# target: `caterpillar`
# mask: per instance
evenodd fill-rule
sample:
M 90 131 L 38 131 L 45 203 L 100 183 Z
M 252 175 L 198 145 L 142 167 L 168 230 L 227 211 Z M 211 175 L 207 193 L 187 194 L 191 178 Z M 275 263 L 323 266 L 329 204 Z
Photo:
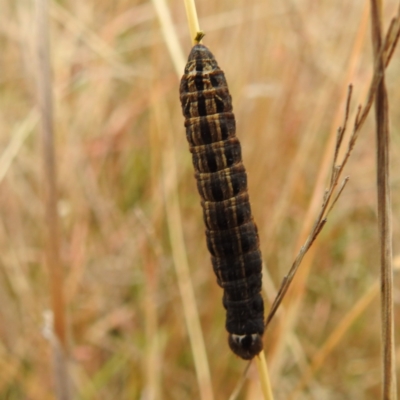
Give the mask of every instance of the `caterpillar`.
M 262 336 L 264 332 L 264 305 L 261 293 L 261 277 L 262 262 L 257 228 L 252 216 L 248 193 L 246 171 L 242 162 L 241 146 L 236 134 L 235 118 L 232 109 L 231 99 L 224 73 L 219 67 L 212 53 L 204 45 L 196 44 L 191 50 L 180 85 L 180 99 L 185 122 L 186 134 L 192 158 L 206 229 L 206 240 L 217 282 L 223 290 L 223 305 L 226 310 L 226 329 L 229 333 L 228 341 L 231 351 L 247 361 L 263 350 Z

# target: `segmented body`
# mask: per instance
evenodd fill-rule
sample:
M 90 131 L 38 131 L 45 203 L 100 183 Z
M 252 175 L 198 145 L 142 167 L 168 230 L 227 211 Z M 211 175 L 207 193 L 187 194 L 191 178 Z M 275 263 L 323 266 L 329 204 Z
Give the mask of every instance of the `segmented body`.
M 242 162 L 240 142 L 236 136 L 235 119 L 232 109 L 231 99 L 224 74 L 212 54 L 205 46 L 199 44 L 194 46 L 190 54 L 180 86 L 180 98 L 185 119 L 186 134 L 192 156 L 198 190 L 201 196 L 207 243 L 217 281 L 224 291 L 223 304 L 226 310 L 226 328 L 229 333 L 229 345 L 236 354 L 245 359 L 251 359 L 262 350 L 262 337 L 264 330 L 264 308 L 261 293 L 261 275 L 262 263 L 257 228 L 253 220 L 247 189 L 247 175 Z

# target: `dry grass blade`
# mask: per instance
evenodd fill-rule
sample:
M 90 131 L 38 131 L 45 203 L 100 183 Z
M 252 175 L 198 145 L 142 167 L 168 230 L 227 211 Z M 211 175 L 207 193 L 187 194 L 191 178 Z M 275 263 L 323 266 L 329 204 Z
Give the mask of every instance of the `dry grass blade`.
M 274 400 L 270 378 L 264 351 L 261 352 L 261 353 L 248 363 L 236 385 L 235 388 L 229 397 L 229 400 L 236 400 L 238 397 L 245 383 L 246 377 L 251 365 L 252 361 L 255 360 L 259 376 L 259 379 L 264 400 Z
M 57 398 L 65 400 L 70 398 L 68 389 L 69 385 L 66 362 L 67 349 L 65 307 L 63 291 L 63 276 L 59 250 L 59 234 L 57 204 L 58 198 L 57 193 L 55 153 L 54 148 L 53 109 L 51 78 L 51 72 L 49 56 L 48 18 L 48 0 L 36 0 L 37 50 L 38 54 L 37 75 L 37 87 L 41 124 L 43 148 L 44 187 L 46 219 L 45 224 L 47 228 L 46 245 L 46 261 L 49 273 L 52 310 L 54 317 L 54 334 L 56 346 L 52 344 L 54 360 L 54 370 L 57 387 Z
M 265 400 L 273 400 L 273 396 L 271 383 L 269 377 L 265 355 L 264 351 L 263 350 L 259 355 L 255 357 L 257 368 L 259 372 L 260 381 L 263 395 Z
M 153 3 L 156 10 L 157 14 L 161 27 L 164 39 L 169 51 L 171 58 L 173 62 L 176 74 L 180 79 L 185 63 L 185 58 L 182 49 L 178 40 L 174 25 L 168 8 L 165 0 L 153 0 Z
M 236 400 L 238 397 L 244 385 L 248 371 L 249 371 L 252 361 L 255 360 L 258 373 L 261 390 L 264 400 L 273 400 L 274 398 L 268 369 L 264 349 L 259 355 L 249 362 L 248 362 L 246 367 L 236 385 L 234 390 L 230 396 L 229 395 L 229 400 Z
M 59 255 L 59 235 L 57 209 L 56 168 L 54 149 L 53 108 L 51 89 L 51 73 L 49 59 L 47 23 L 47 0 L 36 0 L 37 10 L 38 44 L 38 98 L 40 110 L 43 147 L 44 169 L 44 186 L 46 206 L 46 223 L 48 228 L 47 245 L 47 261 L 50 273 L 52 298 L 55 323 L 55 331 L 64 348 L 66 343 L 65 315 L 62 285 L 62 276 Z
M 388 99 L 384 76 L 385 64 L 381 51 L 382 45 L 382 2 L 377 0 L 371 0 L 372 38 L 376 70 L 383 76 L 378 85 L 375 101 L 375 105 L 377 156 L 377 184 L 378 206 L 378 222 L 381 272 L 381 315 L 383 370 L 383 376 L 382 399 L 393 400 L 397 399 L 396 388 L 396 372 L 394 332 L 393 287 L 392 242 L 392 230 L 391 197 L 389 171 L 390 144 Z
M 200 30 L 197 14 L 197 12 L 194 0 L 184 0 L 187 17 L 191 38 L 193 42 L 193 44 L 200 42 L 201 38 L 198 37 Z

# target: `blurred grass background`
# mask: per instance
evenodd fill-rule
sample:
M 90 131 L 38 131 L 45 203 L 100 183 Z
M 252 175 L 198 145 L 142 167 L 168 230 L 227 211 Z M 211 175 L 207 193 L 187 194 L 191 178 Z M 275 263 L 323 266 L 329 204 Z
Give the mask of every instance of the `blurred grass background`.
M 78 399 L 183 399 L 200 397 L 171 251 L 174 245 L 165 204 L 178 193 L 185 245 L 216 399 L 229 398 L 246 364 L 229 352 L 220 288 L 216 284 L 206 247 L 200 206 L 184 130 L 178 94 L 179 80 L 160 29 L 160 22 L 151 1 L 64 0 L 50 3 L 50 18 L 62 260 L 65 271 L 65 289 L 72 378 Z M 364 100 L 372 72 L 368 2 L 292 0 L 267 2 L 258 0 L 197 1 L 201 28 L 208 34 L 203 41 L 214 53 L 229 82 L 248 177 L 253 213 L 260 231 L 261 248 L 269 274 L 266 278 L 266 308 L 309 231 L 328 182 L 327 168 L 333 157 L 332 138 L 342 120 L 347 84 L 354 83 L 352 111 Z M 304 262 L 283 307 L 264 339 L 276 399 L 378 399 L 380 391 L 380 310 L 378 300 L 379 255 L 377 251 L 374 124 L 370 117 L 360 136 L 345 172 L 351 179 L 323 231 Z M 0 18 L 0 186 L 0 399 L 54 399 L 50 347 L 42 334 L 43 312 L 49 308 L 48 274 L 44 264 L 44 205 L 42 189 L 42 155 L 40 146 L 33 63 L 35 49 L 32 2 L 3 0 Z M 399 58 L 397 49 L 387 73 L 392 132 L 392 157 L 394 256 L 399 254 L 400 172 Z M 170 0 L 169 8 L 185 57 L 191 48 L 183 2 Z M 257 376 L 254 370 L 239 398 L 256 399 Z M 386 25 L 396 10 L 396 1 L 385 1 Z M 396 316 L 399 320 L 399 276 L 395 279 Z M 307 382 L 295 391 L 306 376 Z

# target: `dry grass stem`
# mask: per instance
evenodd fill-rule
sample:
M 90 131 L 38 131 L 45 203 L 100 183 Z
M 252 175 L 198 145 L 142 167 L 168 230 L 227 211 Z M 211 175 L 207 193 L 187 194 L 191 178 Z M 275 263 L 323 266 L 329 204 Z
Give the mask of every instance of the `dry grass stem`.
M 67 357 L 66 319 L 63 280 L 63 274 L 59 251 L 59 244 L 57 179 L 54 143 L 53 108 L 50 61 L 49 54 L 48 15 L 48 5 L 47 0 L 36 0 L 37 51 L 38 56 L 37 71 L 37 89 L 41 123 L 43 148 L 45 212 L 46 217 L 45 224 L 47 228 L 46 237 L 46 261 L 49 274 L 52 311 L 54 318 L 54 333 L 52 342 L 53 364 L 56 385 L 56 392 L 58 400 L 66 400 L 70 399 Z
M 385 81 L 385 63 L 382 51 L 382 2 L 378 0 L 371 0 L 371 15 L 372 39 L 375 63 L 375 71 L 381 75 L 375 98 L 376 137 L 377 153 L 377 172 L 378 222 L 380 257 L 381 275 L 381 316 L 383 371 L 382 400 L 397 400 L 397 395 L 394 326 L 393 272 L 392 259 L 392 220 L 390 178 L 390 148 L 389 115 L 388 96 Z
M 37 47 L 38 54 L 37 75 L 37 89 L 41 123 L 43 150 L 44 188 L 46 219 L 45 223 L 47 227 L 46 244 L 46 257 L 50 280 L 50 288 L 54 318 L 54 330 L 63 348 L 67 349 L 66 337 L 65 310 L 63 291 L 63 275 L 59 251 L 59 239 L 58 216 L 57 205 L 58 201 L 57 188 L 57 179 L 54 144 L 53 111 L 52 89 L 51 82 L 51 72 L 49 54 L 48 21 L 48 5 L 47 0 L 36 0 L 36 19 L 38 32 Z
M 185 57 L 181 46 L 177 37 L 176 30 L 172 20 L 171 15 L 165 0 L 152 0 L 157 14 L 158 19 L 160 23 L 163 37 L 167 46 L 169 53 L 173 63 L 176 74 L 180 78 L 183 72 L 184 67 L 185 63 Z
M 255 360 L 257 367 L 259 375 L 259 378 L 263 395 L 264 400 L 273 400 L 274 398 L 273 396 L 271 382 L 270 382 L 268 370 L 264 351 L 262 351 L 259 355 L 255 357 Z
M 200 32 L 200 28 L 196 9 L 195 0 L 184 0 L 185 7 L 186 11 L 187 19 L 189 26 L 190 36 L 193 42 L 193 44 L 199 43 L 201 41 L 202 35 Z

